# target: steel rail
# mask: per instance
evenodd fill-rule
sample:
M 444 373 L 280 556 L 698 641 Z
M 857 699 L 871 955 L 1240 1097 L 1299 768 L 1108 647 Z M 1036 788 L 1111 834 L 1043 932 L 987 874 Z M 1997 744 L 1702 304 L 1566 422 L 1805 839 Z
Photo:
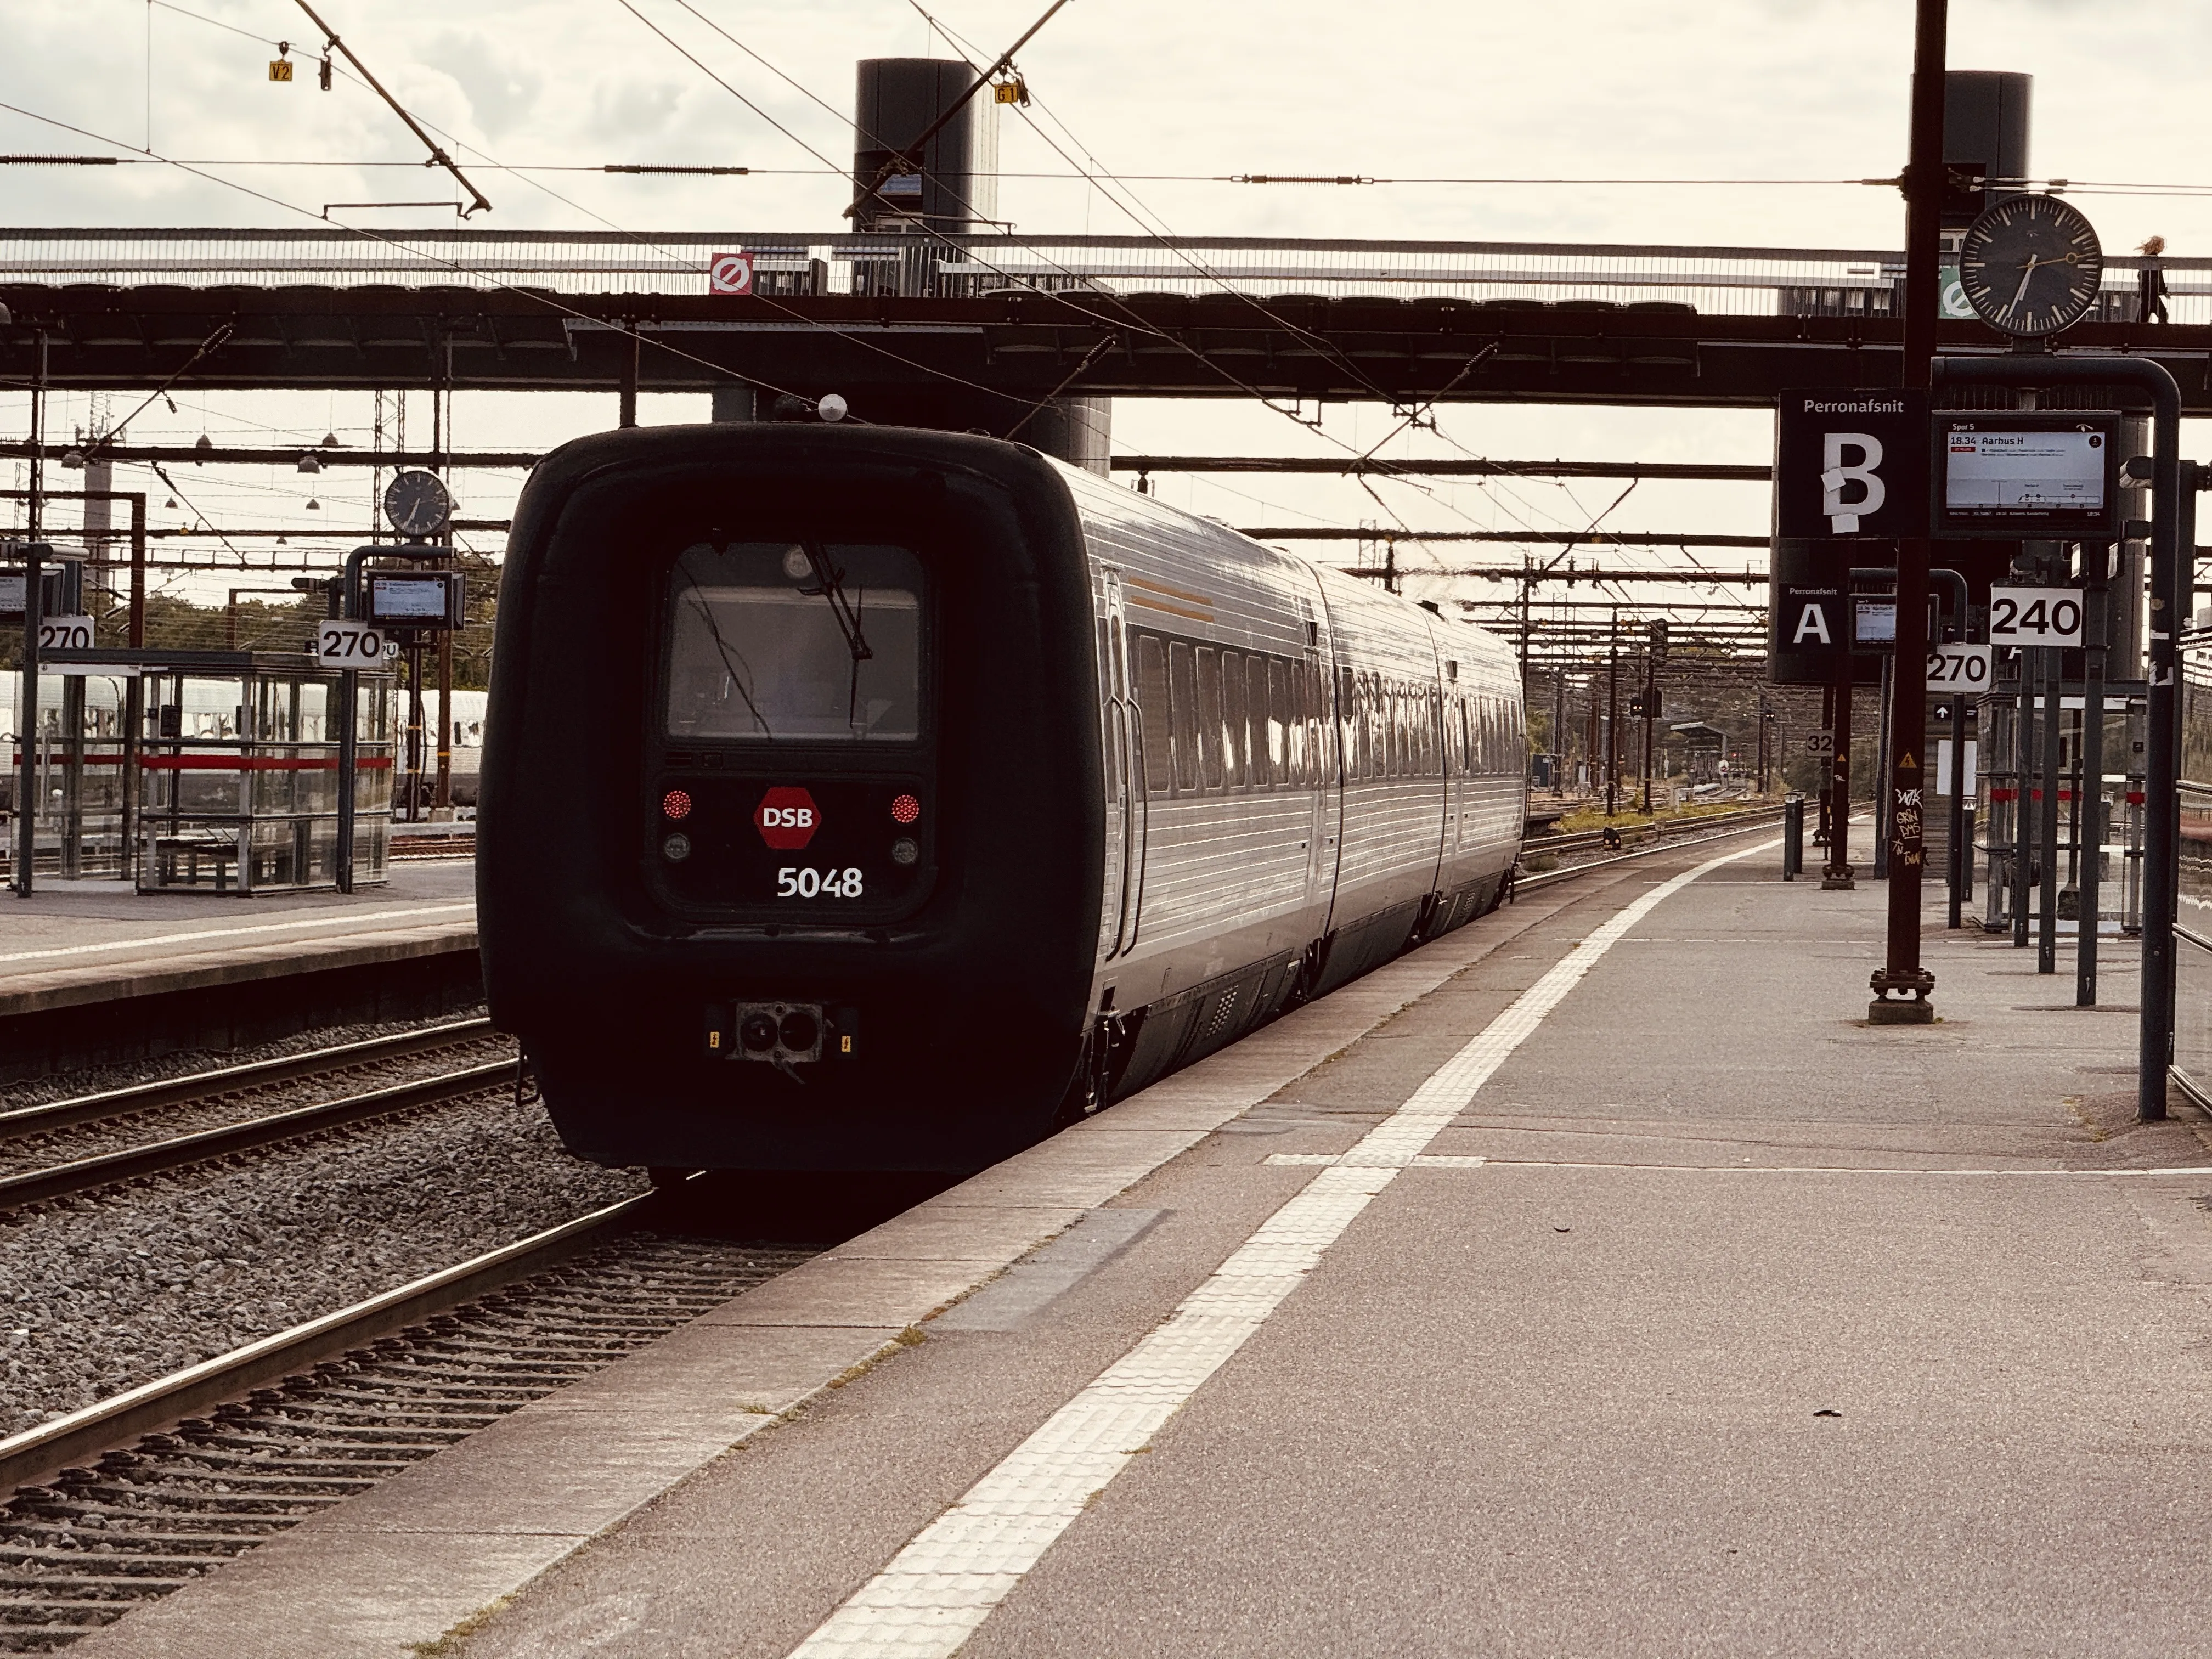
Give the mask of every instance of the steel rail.
M 1742 823 L 1762 822 L 1783 810 L 1778 805 L 1743 809 L 1735 812 L 1705 814 L 1668 823 L 1655 823 L 1619 826 L 1622 837 L 1664 838 L 1671 830 L 1683 831 L 1711 830 Z M 1522 854 L 1573 851 L 1602 844 L 1603 829 L 1540 838 L 1533 842 L 1524 836 Z
M 452 1046 L 494 1034 L 489 1018 L 477 1018 L 406 1032 L 0 1112 L 0 1142 L 76 1124 L 122 1116 L 302 1077 Z
M 144 1384 L 0 1441 L 0 1499 L 99 1453 L 168 1426 L 186 1417 L 528 1277 L 639 1226 L 643 1208 L 658 1194 L 646 1194 L 599 1210 Z
M 124 1150 L 0 1178 L 0 1212 L 123 1182 L 370 1118 L 411 1109 L 510 1082 L 516 1077 L 519 1061 L 505 1060 Z
M 1753 832 L 1765 825 L 1762 823 L 1739 823 L 1735 827 L 1705 835 L 1672 838 L 1662 837 L 1645 848 L 1544 873 L 1516 878 L 1511 890 L 1516 898 L 1523 891 L 1551 885 L 1624 862 Z M 1783 809 L 1778 805 L 1762 817 L 1780 818 Z

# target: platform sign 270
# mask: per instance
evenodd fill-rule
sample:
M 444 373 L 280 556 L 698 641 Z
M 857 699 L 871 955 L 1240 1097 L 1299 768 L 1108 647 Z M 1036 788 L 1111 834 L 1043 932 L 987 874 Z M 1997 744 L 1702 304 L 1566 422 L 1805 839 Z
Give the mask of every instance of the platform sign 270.
M 1990 591 L 1989 639 L 1996 646 L 2078 648 L 2082 645 L 2084 614 L 2081 594 L 2077 589 L 1993 586 Z
M 380 666 L 386 654 L 386 635 L 381 628 L 358 621 L 334 619 L 319 623 L 316 643 L 319 665 L 326 669 L 370 669 Z
M 1978 694 L 1991 689 L 1993 650 L 1990 644 L 1937 644 L 1929 650 L 1926 660 L 1926 686 L 1929 690 Z
M 38 647 L 40 653 L 58 650 L 90 650 L 94 642 L 93 621 L 87 616 L 57 616 L 43 617 L 39 623 Z

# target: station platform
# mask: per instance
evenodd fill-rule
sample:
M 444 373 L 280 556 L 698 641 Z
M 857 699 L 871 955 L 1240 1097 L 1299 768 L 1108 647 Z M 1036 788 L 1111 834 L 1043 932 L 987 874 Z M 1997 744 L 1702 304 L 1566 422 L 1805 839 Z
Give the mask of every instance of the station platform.
M 357 988 L 399 975 L 471 973 L 476 947 L 472 860 L 395 861 L 388 883 L 348 896 L 328 891 L 249 897 L 194 894 L 141 896 L 120 880 L 40 878 L 29 899 L 0 891 L 0 1081 L 68 1057 L 66 1032 L 98 1033 L 97 1021 L 145 1022 L 148 1031 L 178 1022 L 152 1013 L 222 1000 L 323 1006 L 332 1018 L 340 1012 L 323 993 L 340 985 Z M 237 1041 L 253 1041 L 249 1009 L 240 1006 L 232 1024 Z M 102 1057 L 88 1049 L 76 1061 Z M 162 1036 L 155 1048 L 176 1045 Z
M 1929 926 L 1938 1024 L 1872 1028 L 1864 1018 L 1887 894 L 1781 883 L 1774 842 L 1758 834 L 1655 856 L 1540 891 L 1277 1023 L 1243 1043 L 792 1272 L 74 1646 L 84 1659 L 619 1656 L 1199 1655 L 2160 1654 L 2203 1650 L 2212 1588 L 2201 1567 L 2202 1471 L 2212 1449 L 2212 1124 L 2178 1100 L 2169 1123 L 2134 1124 L 2134 947 L 2107 946 L 2103 1007 L 2087 1011 L 2005 940 Z

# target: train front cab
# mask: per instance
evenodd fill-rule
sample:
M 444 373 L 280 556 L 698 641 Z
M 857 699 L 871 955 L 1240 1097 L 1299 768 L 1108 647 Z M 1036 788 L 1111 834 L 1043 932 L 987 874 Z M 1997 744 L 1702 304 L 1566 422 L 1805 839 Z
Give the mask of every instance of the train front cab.
M 493 1018 L 519 1036 L 568 1146 L 605 1164 L 775 1169 L 972 1170 L 1043 1133 L 1077 1069 L 1099 910 L 1103 837 L 1091 619 L 1079 527 L 1049 465 L 1014 447 L 950 434 L 749 425 L 604 434 L 557 451 L 525 489 L 504 574 L 479 825 L 480 923 Z

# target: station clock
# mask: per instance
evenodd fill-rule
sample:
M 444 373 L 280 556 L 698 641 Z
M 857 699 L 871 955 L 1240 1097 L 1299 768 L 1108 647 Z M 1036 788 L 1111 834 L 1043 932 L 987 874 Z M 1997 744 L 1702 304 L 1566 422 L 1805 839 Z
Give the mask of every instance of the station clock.
M 441 480 L 434 474 L 420 469 L 398 471 L 386 489 L 382 503 L 388 523 L 401 535 L 418 539 L 435 536 L 446 528 L 451 515 L 451 499 Z
M 1993 327 L 2018 337 L 2052 335 L 2081 319 L 2096 304 L 2102 273 L 2102 251 L 2094 229 L 2085 215 L 2063 199 L 2047 195 L 2023 194 L 2002 199 L 1980 215 L 1965 234 L 1960 257 L 1960 276 L 1966 297 L 1977 314 Z

